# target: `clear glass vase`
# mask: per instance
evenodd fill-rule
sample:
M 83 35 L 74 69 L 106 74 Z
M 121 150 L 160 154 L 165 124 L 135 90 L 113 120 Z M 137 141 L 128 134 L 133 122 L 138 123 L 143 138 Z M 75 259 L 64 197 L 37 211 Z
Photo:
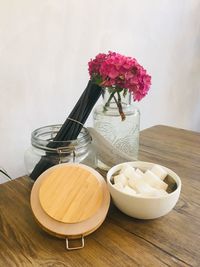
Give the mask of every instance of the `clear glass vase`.
M 120 94 L 121 102 L 122 109 L 126 119 L 123 120 L 119 112 L 119 109 L 114 98 L 112 98 L 110 102 L 109 100 L 111 93 L 106 87 L 103 94 L 103 104 L 96 107 L 93 114 L 93 121 L 95 130 L 96 130 L 117 149 L 125 153 L 134 159 L 137 160 L 138 155 L 139 143 L 140 116 L 139 110 L 133 103 L 131 94 L 127 91 L 125 95 L 123 91 L 118 94 Z M 99 168 L 107 170 L 113 166 L 109 166 L 104 162 L 100 161 L 97 155 L 97 164 Z

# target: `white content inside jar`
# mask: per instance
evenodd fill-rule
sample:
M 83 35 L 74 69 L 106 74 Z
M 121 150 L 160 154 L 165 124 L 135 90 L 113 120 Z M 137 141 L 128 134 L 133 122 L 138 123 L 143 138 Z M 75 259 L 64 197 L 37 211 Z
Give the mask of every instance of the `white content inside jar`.
M 113 186 L 122 192 L 126 193 L 130 195 L 146 197 L 162 197 L 167 195 L 175 190 L 177 186 L 174 180 L 168 176 L 167 171 L 159 165 L 155 164 L 151 169 L 147 169 L 146 171 L 142 171 L 141 169 L 133 167 L 127 163 L 128 164 L 124 164 L 120 171 L 113 176 Z

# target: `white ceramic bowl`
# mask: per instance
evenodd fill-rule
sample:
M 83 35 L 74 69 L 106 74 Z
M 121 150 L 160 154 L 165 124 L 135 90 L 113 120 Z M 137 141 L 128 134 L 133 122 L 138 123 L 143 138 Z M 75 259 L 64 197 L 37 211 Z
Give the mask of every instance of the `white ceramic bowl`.
M 154 219 L 162 216 L 166 214 L 171 211 L 176 204 L 179 198 L 181 189 L 181 181 L 178 175 L 174 172 L 166 167 L 162 166 L 175 181 L 177 185 L 176 190 L 169 194 L 165 196 L 159 197 L 144 197 L 135 195 L 130 195 L 126 193 L 122 192 L 115 188 L 111 182 L 111 179 L 114 174 L 121 169 L 124 164 L 128 164 L 132 166 L 140 169 L 144 171 L 153 167 L 154 163 L 145 162 L 139 161 L 130 162 L 119 164 L 113 167 L 108 171 L 107 176 L 107 184 L 114 203 L 122 212 L 132 217 L 140 219 Z

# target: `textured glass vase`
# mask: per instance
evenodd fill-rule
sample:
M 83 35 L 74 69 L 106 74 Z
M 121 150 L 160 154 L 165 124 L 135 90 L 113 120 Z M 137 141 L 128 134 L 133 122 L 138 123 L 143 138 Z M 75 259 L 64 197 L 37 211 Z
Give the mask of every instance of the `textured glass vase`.
M 120 94 L 123 112 L 125 116 L 125 120 L 122 121 L 117 105 L 113 97 L 108 105 L 108 100 L 110 96 L 110 92 L 108 89 L 104 89 L 103 98 L 103 104 L 96 107 L 94 111 L 93 116 L 94 128 L 107 140 L 115 147 L 119 150 L 125 153 L 131 157 L 136 160 L 138 156 L 139 142 L 140 115 L 139 109 L 132 103 L 132 95 L 128 92 L 124 95 L 122 91 Z M 102 161 L 98 160 L 98 167 L 102 169 L 108 169 L 113 166 L 108 166 Z M 106 102 L 107 104 L 105 108 Z

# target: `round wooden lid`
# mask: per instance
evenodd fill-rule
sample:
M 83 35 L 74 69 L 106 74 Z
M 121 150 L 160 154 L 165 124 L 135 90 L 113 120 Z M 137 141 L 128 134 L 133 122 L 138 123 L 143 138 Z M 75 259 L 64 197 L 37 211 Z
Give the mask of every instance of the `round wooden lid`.
M 58 237 L 64 238 L 66 237 L 71 239 L 90 234 L 98 228 L 103 222 L 107 214 L 110 202 L 110 195 L 104 178 L 95 170 L 83 164 L 67 163 L 63 164 L 60 164 L 50 168 L 38 177 L 32 188 L 30 200 L 32 210 L 35 217 L 40 226 L 46 231 L 51 234 Z
M 100 183 L 94 174 L 90 171 L 86 169 L 81 166 L 73 165 L 66 166 L 62 166 L 58 168 L 51 170 L 47 173 L 41 184 L 39 192 L 39 197 L 40 203 L 45 212 L 50 216 L 56 220 L 66 223 L 75 223 L 83 221 L 87 219 L 93 215 L 99 208 L 101 204 L 102 200 L 102 192 Z

